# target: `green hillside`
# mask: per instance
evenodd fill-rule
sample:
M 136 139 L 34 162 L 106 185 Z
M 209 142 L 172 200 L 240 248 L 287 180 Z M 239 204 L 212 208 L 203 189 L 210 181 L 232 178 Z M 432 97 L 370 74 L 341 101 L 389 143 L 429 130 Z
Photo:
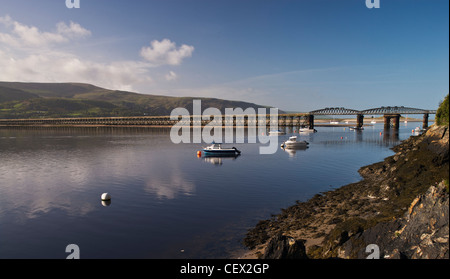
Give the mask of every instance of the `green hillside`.
M 164 115 L 170 115 L 172 110 L 179 107 L 186 108 L 192 114 L 193 99 L 202 99 L 202 109 L 213 107 L 218 108 L 223 114 L 226 108 L 256 108 L 267 107 L 251 103 L 210 98 L 175 97 L 141 94 L 130 92 L 105 89 L 88 84 L 76 83 L 34 83 L 0 82 L 0 119 L 36 118 L 57 117 L 97 117 L 120 116 L 140 116 L 147 115 L 151 116 Z
M 20 101 L 29 99 L 34 98 L 38 98 L 39 96 L 38 95 L 27 92 L 21 90 L 5 87 L 4 87 L 0 85 L 0 103 L 14 101 Z
M 9 82 L 0 82 L 0 86 L 20 90 L 31 93 L 35 94 L 41 97 L 58 97 L 71 98 L 78 94 L 84 94 L 94 92 L 108 91 L 107 89 L 103 89 L 89 84 L 75 83 L 31 83 Z

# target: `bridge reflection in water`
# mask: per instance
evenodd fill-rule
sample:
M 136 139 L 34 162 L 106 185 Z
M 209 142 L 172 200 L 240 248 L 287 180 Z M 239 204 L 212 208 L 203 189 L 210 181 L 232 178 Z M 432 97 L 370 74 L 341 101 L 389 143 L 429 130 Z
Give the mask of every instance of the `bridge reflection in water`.
M 376 144 L 374 145 L 392 146 L 396 145 L 400 140 L 400 134 L 399 130 L 387 128 L 385 128 L 381 131 L 374 127 L 374 130 L 369 129 L 364 132 L 362 131 L 355 131 L 351 133 L 345 134 L 345 132 L 341 134 L 338 133 L 338 135 L 343 137 L 337 137 L 333 139 L 329 139 L 321 141 L 321 143 L 332 145 L 338 145 L 347 144 L 358 143 L 362 142 Z

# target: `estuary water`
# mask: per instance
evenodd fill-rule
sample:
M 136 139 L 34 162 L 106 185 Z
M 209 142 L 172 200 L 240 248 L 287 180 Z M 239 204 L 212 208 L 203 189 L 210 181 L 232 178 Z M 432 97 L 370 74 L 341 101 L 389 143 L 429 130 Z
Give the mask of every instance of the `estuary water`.
M 403 124 L 398 133 L 383 131 L 383 124 L 376 124 L 359 133 L 343 127 L 317 127 L 318 133 L 302 135 L 294 132 L 295 128 L 286 128 L 287 135 L 279 137 L 279 144 L 293 134 L 310 143 L 308 149 L 288 152 L 280 148 L 274 155 L 259 155 L 260 143 L 232 144 L 243 152 L 238 158 L 197 158 L 197 151 L 208 144 L 173 144 L 170 138 L 170 128 L 0 128 L 0 258 L 42 258 L 63 259 L 67 257 L 66 246 L 74 243 L 80 248 L 80 258 L 154 258 L 163 259 L 196 258 L 226 258 L 243 249 L 241 242 L 247 230 L 262 219 L 266 219 L 298 201 L 305 201 L 316 194 L 334 189 L 361 179 L 357 171 L 360 167 L 377 162 L 394 153 L 389 149 L 411 135 L 413 129 L 421 123 Z M 111 193 L 112 199 L 110 205 L 102 204 L 100 197 L 105 192 Z

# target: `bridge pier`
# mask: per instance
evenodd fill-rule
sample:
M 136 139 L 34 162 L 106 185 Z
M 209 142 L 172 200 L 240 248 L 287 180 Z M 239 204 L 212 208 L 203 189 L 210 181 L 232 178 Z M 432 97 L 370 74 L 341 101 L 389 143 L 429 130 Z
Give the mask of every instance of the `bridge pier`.
M 398 114 L 396 115 L 394 115 L 393 118 L 394 122 L 393 125 L 394 129 L 399 129 L 400 127 L 400 116 L 402 115 Z
M 357 125 L 355 125 L 359 128 L 363 127 L 364 121 L 364 115 L 362 114 L 358 114 L 357 117 Z
M 390 115 L 384 115 L 384 126 L 385 130 L 388 129 L 390 129 L 391 117 Z
M 389 129 L 391 126 L 391 121 L 393 118 L 393 125 L 394 129 L 399 129 L 400 125 L 400 119 L 401 115 L 399 114 L 385 114 L 384 117 L 384 127 L 385 129 Z
M 428 126 L 429 114 L 427 113 L 425 113 L 423 117 L 423 127 L 421 128 L 425 129 L 429 127 Z
M 315 115 L 311 114 L 309 115 L 308 116 L 308 123 L 309 129 L 314 129 L 314 116 Z

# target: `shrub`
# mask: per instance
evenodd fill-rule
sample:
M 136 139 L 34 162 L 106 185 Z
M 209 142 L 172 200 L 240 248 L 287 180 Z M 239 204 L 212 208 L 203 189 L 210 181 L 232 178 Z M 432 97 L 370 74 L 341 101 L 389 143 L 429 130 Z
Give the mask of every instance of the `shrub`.
M 436 115 L 436 124 L 439 125 L 448 125 L 449 123 L 449 96 L 448 93 L 444 100 L 440 105 Z

